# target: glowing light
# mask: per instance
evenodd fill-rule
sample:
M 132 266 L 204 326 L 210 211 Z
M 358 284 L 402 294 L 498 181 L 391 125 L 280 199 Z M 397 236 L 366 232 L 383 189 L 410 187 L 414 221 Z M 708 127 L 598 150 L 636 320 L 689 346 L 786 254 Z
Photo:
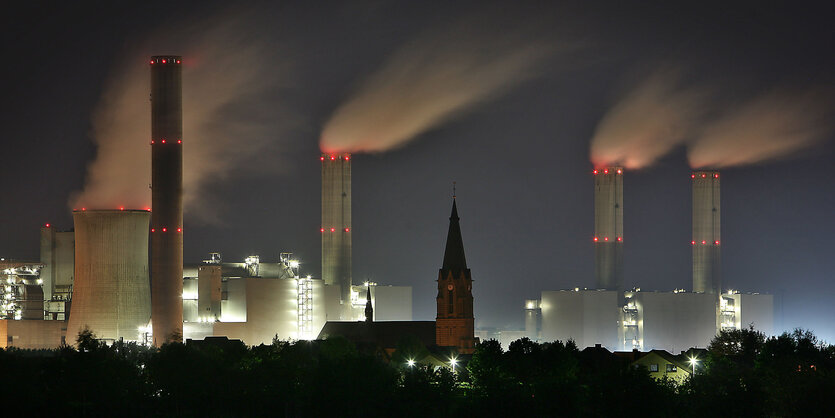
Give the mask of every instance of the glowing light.
M 696 243 L 694 239 L 692 242 L 691 240 L 691 245 L 695 245 Z
M 347 156 L 344 157 L 347 162 L 349 160 L 349 156 L 345 155 Z
M 604 169 L 604 174 L 608 174 L 609 170 L 608 169 Z
M 152 60 L 150 60 L 150 64 L 153 65 L 155 62 Z
M 593 174 L 596 175 L 598 174 L 598 170 L 593 170 Z
M 702 178 L 706 178 L 706 174 L 702 174 L 701 176 Z
M 714 241 L 714 245 L 719 245 L 719 241 L 717 240 L 718 241 Z
M 150 142 L 152 145 L 156 142 L 152 139 Z
M 413 367 L 415 365 L 415 361 L 412 359 L 408 359 L 407 362 L 408 367 Z
M 155 228 L 151 228 L 151 232 L 155 232 Z
M 150 207 L 146 207 L 145 210 L 145 211 L 150 212 L 151 212 L 151 208 Z
M 165 138 L 164 140 L 163 138 L 161 141 L 162 144 L 165 144 L 166 142 Z
M 608 237 L 604 237 L 604 241 L 608 241 Z
M 182 143 L 182 140 L 178 140 L 177 143 L 180 144 Z
M 45 226 L 46 228 L 50 228 L 50 224 L 48 223 L 46 223 Z
M 622 174 L 622 169 L 618 169 L 617 172 L 617 174 Z
M 332 161 L 335 160 L 335 156 L 331 155 L 330 158 Z
M 324 232 L 326 230 L 324 228 L 320 228 L 320 232 Z
M 691 174 L 691 178 L 695 179 L 696 175 L 695 177 L 695 174 Z
M 177 232 L 182 232 L 182 228 L 177 228 Z
M 701 245 L 705 245 L 706 243 L 706 242 L 704 239 L 701 243 L 703 244 Z
M 325 157 L 323 156 L 319 158 L 321 159 L 319 160 L 324 161 Z
M 82 211 L 86 211 L 86 208 L 82 207 Z
M 164 59 L 163 58 L 162 63 L 166 63 L 166 60 Z
M 335 228 L 331 228 L 331 232 L 335 232 Z
M 180 60 L 176 60 L 176 63 L 179 64 L 182 62 Z
M 298 260 L 291 260 L 290 263 L 290 267 L 293 268 L 298 268 L 300 264 Z
M 120 206 L 119 209 L 120 211 L 124 211 L 125 207 L 124 209 L 124 206 Z
M 349 228 L 345 228 L 345 232 L 349 232 Z
M 453 357 L 452 356 L 449 360 L 449 362 L 452 368 L 453 372 L 455 371 L 455 368 L 458 362 L 457 358 Z
M 623 238 L 621 237 L 617 237 L 617 241 L 620 242 L 624 241 L 623 240 Z
M 162 232 L 167 232 L 167 228 L 165 227 L 163 227 L 162 230 Z
M 594 237 L 593 240 L 594 242 L 598 242 L 598 237 Z

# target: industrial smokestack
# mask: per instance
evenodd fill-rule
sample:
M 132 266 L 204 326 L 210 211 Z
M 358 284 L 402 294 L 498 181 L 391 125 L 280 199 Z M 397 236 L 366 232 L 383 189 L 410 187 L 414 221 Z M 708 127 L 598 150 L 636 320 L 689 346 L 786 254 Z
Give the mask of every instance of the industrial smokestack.
M 72 301 L 67 329 L 67 339 L 73 341 L 80 330 L 89 327 L 99 339 L 139 341 L 140 327 L 146 327 L 151 316 L 151 298 L 148 277 L 148 240 L 149 212 L 142 210 L 75 210 L 73 214 L 75 232 L 75 263 Z
M 152 320 L 154 346 L 159 346 L 172 338 L 178 340 L 182 338 L 182 269 L 183 263 L 182 148 L 182 97 L 181 56 L 153 56 L 151 60 L 151 113 L 152 189 L 151 246 Z
M 332 154 L 322 154 L 322 221 L 321 225 L 322 241 L 322 278 L 327 285 L 339 285 L 342 304 L 341 319 L 346 320 L 350 319 L 352 273 L 351 208 L 351 156 L 347 153 L 336 153 Z
M 615 290 L 621 290 L 623 278 L 623 167 L 603 167 L 593 170 L 595 190 L 595 234 L 593 239 L 595 248 L 595 265 L 596 285 L 598 289 Z
M 693 184 L 692 189 L 693 208 L 692 213 L 692 239 L 691 244 L 693 248 L 693 291 L 715 294 L 721 293 L 720 258 L 720 176 L 718 171 L 696 171 L 691 174 Z

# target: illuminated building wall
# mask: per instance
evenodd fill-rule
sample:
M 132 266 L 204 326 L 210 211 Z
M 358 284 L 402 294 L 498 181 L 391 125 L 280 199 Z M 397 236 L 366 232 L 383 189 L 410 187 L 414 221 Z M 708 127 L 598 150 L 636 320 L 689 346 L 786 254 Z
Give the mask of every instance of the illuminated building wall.
M 351 186 L 351 155 L 346 153 L 322 154 L 321 158 L 322 168 L 322 185 L 321 189 L 322 197 L 321 209 L 322 259 L 322 278 L 327 285 L 339 285 L 343 312 L 340 316 L 344 319 L 349 319 L 351 306 L 352 263 Z
M 618 349 L 618 325 L 619 321 L 618 306 L 618 292 L 601 290 L 579 290 L 543 291 L 540 302 L 541 318 L 541 333 L 543 341 L 550 341 L 559 340 L 564 342 L 572 338 L 580 349 L 599 344 L 611 350 Z
M 74 270 L 74 231 L 57 231 L 53 225 L 47 224 L 41 228 L 41 262 L 44 266 L 41 271 L 40 277 L 43 281 L 44 300 L 66 301 L 70 298 L 72 289 Z M 60 318 L 56 311 L 55 319 L 65 319 L 62 305 Z
M 692 184 L 692 233 L 693 291 L 715 294 L 721 293 L 720 256 L 721 237 L 720 232 L 720 176 L 718 171 L 696 171 L 691 174 Z
M 153 344 L 159 346 L 178 334 L 182 335 L 183 314 L 181 302 L 183 269 L 183 190 L 182 181 L 183 175 L 182 158 L 183 154 L 182 109 L 182 75 L 181 58 L 177 56 L 153 56 L 150 61 L 151 75 L 151 126 L 152 180 L 151 254 L 152 312 Z
M 604 167 L 594 170 L 595 201 L 594 206 L 594 227 L 595 269 L 596 285 L 598 289 L 613 290 L 620 290 L 623 282 L 623 167 Z

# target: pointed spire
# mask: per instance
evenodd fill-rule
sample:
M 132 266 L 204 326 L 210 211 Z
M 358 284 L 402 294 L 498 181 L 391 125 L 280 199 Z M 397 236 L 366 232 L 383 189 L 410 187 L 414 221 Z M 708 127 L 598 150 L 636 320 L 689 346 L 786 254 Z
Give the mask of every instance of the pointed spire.
M 453 202 L 449 228 L 442 268 L 444 270 L 462 271 L 467 269 L 466 261 L 461 233 L 457 208 L 456 199 L 453 197 Z
M 366 298 L 367 300 L 365 310 L 365 321 L 369 323 L 373 321 L 373 308 L 371 300 L 371 294 L 370 287 L 371 289 L 371 285 L 370 282 L 367 286 L 367 293 Z

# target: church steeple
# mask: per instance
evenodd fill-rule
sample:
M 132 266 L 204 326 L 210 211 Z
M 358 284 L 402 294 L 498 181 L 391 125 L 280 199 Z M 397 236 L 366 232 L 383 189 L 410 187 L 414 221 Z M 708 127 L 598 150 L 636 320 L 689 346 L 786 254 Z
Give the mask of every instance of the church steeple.
M 463 246 L 463 242 L 460 227 L 456 201 L 453 197 L 453 202 L 451 215 L 449 219 L 450 221 L 446 243 L 446 247 L 443 260 L 442 269 L 459 272 L 467 269 L 466 259 Z
M 475 348 L 472 285 L 471 271 L 467 266 L 460 227 L 456 201 L 454 196 L 442 268 L 439 270 L 438 285 L 436 328 L 436 345 L 443 347 L 456 347 L 461 354 L 471 354 Z

